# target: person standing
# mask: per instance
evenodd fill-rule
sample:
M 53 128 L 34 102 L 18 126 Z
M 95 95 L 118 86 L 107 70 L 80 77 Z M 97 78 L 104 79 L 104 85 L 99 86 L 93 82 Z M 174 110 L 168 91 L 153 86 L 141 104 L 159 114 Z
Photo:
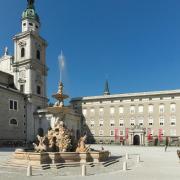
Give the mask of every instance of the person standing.
M 169 144 L 169 139 L 167 135 L 165 143 L 165 153 L 167 150 L 167 148 Z

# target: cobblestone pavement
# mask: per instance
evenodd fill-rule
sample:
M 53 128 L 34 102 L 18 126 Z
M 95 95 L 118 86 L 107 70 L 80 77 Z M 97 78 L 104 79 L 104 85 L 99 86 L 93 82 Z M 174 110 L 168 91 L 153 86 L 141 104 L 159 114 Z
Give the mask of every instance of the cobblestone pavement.
M 45 171 L 41 170 L 33 170 L 33 177 L 26 177 L 26 169 L 9 168 L 1 166 L 3 164 L 5 164 L 12 154 L 11 149 L 0 149 L 0 179 L 5 180 L 17 179 L 17 180 L 21 179 L 26 180 L 26 179 L 39 180 L 47 180 L 51 179 L 55 180 L 58 179 L 67 180 L 80 179 L 84 179 L 91 180 L 89 179 L 98 180 L 109 180 L 110 178 L 114 180 L 118 179 L 125 180 L 145 180 L 157 180 L 161 179 L 166 180 L 180 180 L 180 164 L 176 152 L 178 148 L 176 147 L 169 147 L 167 151 L 168 152 L 164 152 L 164 147 L 137 147 L 129 146 L 131 147 L 121 146 L 112 146 L 104 146 L 105 150 L 111 151 L 112 156 L 117 156 L 119 161 L 106 167 L 102 165 L 97 165 L 93 167 L 87 166 L 87 177 L 80 177 L 81 171 L 81 167 L 72 167 L 57 169 L 50 169 Z M 125 159 L 125 155 L 126 151 L 129 155 L 128 164 L 128 171 L 122 171 L 123 163 Z M 137 165 L 137 155 L 140 154 L 141 162 Z M 96 149 L 100 149 L 102 146 L 96 145 L 91 146 Z

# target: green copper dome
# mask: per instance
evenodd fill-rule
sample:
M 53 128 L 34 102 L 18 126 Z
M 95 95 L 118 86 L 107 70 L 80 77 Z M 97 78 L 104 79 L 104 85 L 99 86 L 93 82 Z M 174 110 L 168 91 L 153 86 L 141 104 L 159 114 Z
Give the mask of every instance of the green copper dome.
M 27 19 L 31 19 L 36 21 L 40 23 L 39 17 L 35 10 L 34 4 L 34 0 L 28 0 L 28 3 L 27 8 L 22 14 L 22 20 Z

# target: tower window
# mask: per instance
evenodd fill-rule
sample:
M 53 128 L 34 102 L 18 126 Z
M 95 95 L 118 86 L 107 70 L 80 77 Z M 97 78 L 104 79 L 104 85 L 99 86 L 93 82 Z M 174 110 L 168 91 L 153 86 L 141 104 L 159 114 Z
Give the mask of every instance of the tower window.
M 24 46 L 21 50 L 21 57 L 25 57 L 25 49 Z
M 41 51 L 37 50 L 36 55 L 37 59 L 41 60 L 40 59 L 40 52 Z
M 23 26 L 26 26 L 26 23 L 23 23 Z
M 41 87 L 39 86 L 37 86 L 37 94 L 39 94 L 40 96 L 41 92 Z
M 33 26 L 33 24 L 31 23 L 28 24 L 31 26 Z

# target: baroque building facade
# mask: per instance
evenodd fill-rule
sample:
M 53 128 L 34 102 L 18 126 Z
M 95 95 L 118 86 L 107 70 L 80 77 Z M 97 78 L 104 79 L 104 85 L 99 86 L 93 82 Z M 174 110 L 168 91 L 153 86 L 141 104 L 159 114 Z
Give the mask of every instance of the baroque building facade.
M 161 91 L 153 92 L 132 93 L 126 94 L 120 94 L 110 95 L 109 91 L 108 82 L 106 82 L 105 90 L 104 95 L 100 96 L 91 96 L 87 97 L 73 98 L 71 101 L 72 106 L 82 115 L 82 126 L 84 133 L 88 134 L 89 139 L 90 143 L 94 141 L 98 143 L 111 143 L 113 142 L 131 145 L 162 144 L 164 143 L 166 137 L 168 136 L 171 142 L 175 144 L 178 143 L 180 134 L 180 90 Z

